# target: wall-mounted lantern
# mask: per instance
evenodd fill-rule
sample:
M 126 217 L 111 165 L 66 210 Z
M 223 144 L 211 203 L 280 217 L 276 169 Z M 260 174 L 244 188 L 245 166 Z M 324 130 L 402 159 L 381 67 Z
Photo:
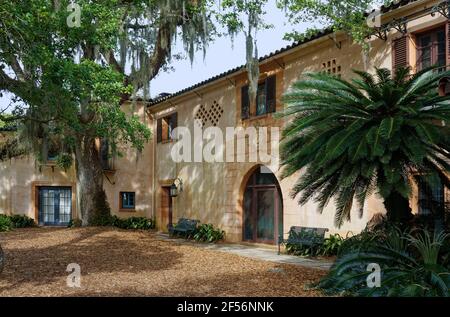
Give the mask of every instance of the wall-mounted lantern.
M 183 183 L 181 178 L 177 178 L 170 187 L 170 197 L 177 197 L 179 193 L 181 193 L 183 190 Z

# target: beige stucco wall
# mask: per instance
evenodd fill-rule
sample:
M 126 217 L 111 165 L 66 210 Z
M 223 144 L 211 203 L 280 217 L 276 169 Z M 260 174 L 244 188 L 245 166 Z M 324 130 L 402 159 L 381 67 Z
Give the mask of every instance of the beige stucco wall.
M 170 151 L 174 143 L 157 144 L 156 159 L 156 174 L 160 186 L 168 183 L 179 176 L 184 181 L 184 192 L 173 200 L 174 223 L 180 217 L 196 218 L 205 223 L 212 223 L 226 231 L 228 241 L 241 241 L 243 220 L 242 204 L 243 190 L 249 174 L 259 162 L 245 163 L 174 163 L 170 158 Z M 345 35 L 339 34 L 335 37 L 324 37 L 309 43 L 278 57 L 276 61 L 269 61 L 261 65 L 261 77 L 277 74 L 277 90 L 278 98 L 298 79 L 306 72 L 323 71 L 322 65 L 334 60 L 340 68 L 343 78 L 349 79 L 354 76 L 352 69 L 374 72 L 376 68 L 392 68 L 392 40 L 402 36 L 397 30 L 389 31 L 387 42 L 372 36 L 370 43 L 369 53 L 364 53 L 359 45 L 355 44 Z M 171 99 L 169 103 L 157 104 L 152 110 L 156 116 L 160 113 L 178 112 L 178 126 L 188 127 L 192 134 L 195 114 L 202 104 L 207 110 L 215 100 L 226 110 L 218 125 L 224 133 L 226 127 L 247 126 L 277 126 L 282 127 L 285 123 L 275 119 L 270 115 L 256 119 L 240 121 L 240 89 L 246 82 L 246 74 L 237 74 Z M 355 234 L 361 231 L 376 213 L 385 213 L 382 199 L 375 194 L 366 201 L 362 217 L 356 207 L 352 211 L 352 220 L 339 228 L 334 225 L 335 209 L 333 203 L 329 204 L 321 215 L 317 211 L 317 204 L 312 201 L 302 206 L 298 205 L 297 200 L 290 198 L 289 194 L 300 173 L 280 181 L 280 170 L 275 168 L 274 172 L 279 181 L 282 192 L 284 209 L 283 215 L 285 234 L 293 225 L 300 226 L 326 227 L 330 229 L 330 233 Z M 429 15 L 409 23 L 407 28 L 411 31 L 409 57 L 411 66 L 415 67 L 414 33 L 446 21 L 440 14 L 433 17 Z M 409 15 L 416 11 L 437 1 L 422 2 L 409 7 L 403 7 L 400 12 L 404 15 Z M 160 191 L 156 191 L 155 203 L 157 220 L 160 216 Z M 417 188 L 411 200 L 412 211 L 417 212 Z M 283 108 L 281 100 L 277 100 L 277 110 Z
M 27 156 L 0 162 L 0 214 L 22 214 L 37 219 L 36 196 L 36 188 L 40 186 L 71 186 L 73 199 L 75 199 L 76 191 L 76 178 L 74 166 L 66 172 L 54 165 L 42 165 L 32 157 Z M 112 213 L 121 217 L 139 216 L 152 217 L 152 168 L 153 142 L 151 141 L 144 146 L 143 152 L 139 153 L 134 149 L 123 145 L 119 147 L 122 156 L 114 158 L 115 172 L 105 172 L 104 181 L 104 186 L 111 208 Z M 119 193 L 122 191 L 136 192 L 136 210 L 132 212 L 119 211 Z M 126 113 L 132 113 L 139 116 L 148 127 L 152 128 L 152 121 L 145 111 L 146 107 L 143 103 L 129 103 L 122 106 Z M 78 218 L 75 201 L 72 206 L 72 218 Z
M 106 172 L 104 184 L 113 213 L 123 217 L 134 216 L 156 217 L 159 229 L 166 229 L 161 220 L 161 187 L 170 185 L 177 177 L 182 178 L 184 191 L 173 200 L 174 223 L 181 217 L 196 218 L 205 223 L 212 223 L 226 231 L 228 241 L 241 241 L 243 216 L 242 205 L 243 192 L 248 176 L 261 162 L 231 163 L 182 162 L 176 164 L 171 158 L 171 152 L 174 142 L 155 144 L 155 135 L 140 154 L 127 147 L 122 147 L 123 156 L 114 159 L 115 172 Z M 290 86 L 306 72 L 323 70 L 323 64 L 333 60 L 340 67 L 342 76 L 347 79 L 352 77 L 352 69 L 366 70 L 372 72 L 378 67 L 392 68 L 392 40 L 400 36 L 399 31 L 391 31 L 387 42 L 372 36 L 370 43 L 371 50 L 366 54 L 345 35 L 339 34 L 334 37 L 323 37 L 279 55 L 261 65 L 261 76 L 277 75 L 277 111 L 283 108 L 280 97 Z M 150 108 L 151 115 L 146 115 L 143 104 L 139 104 L 135 107 L 131 104 L 124 105 L 126 111 L 135 113 L 156 133 L 156 119 L 174 112 L 178 112 L 178 126 L 188 128 L 192 136 L 191 146 L 200 144 L 200 139 L 194 139 L 194 117 L 202 104 L 208 111 L 215 102 L 225 110 L 217 126 L 223 131 L 228 127 L 247 127 L 252 126 L 283 127 L 286 123 L 269 115 L 245 121 L 240 120 L 240 89 L 246 82 L 246 73 L 240 72 L 203 86 Z M 0 213 L 26 214 L 34 218 L 33 184 L 64 185 L 76 182 L 73 169 L 67 172 L 62 171 L 55 167 L 39 167 L 33 158 L 22 158 L 0 163 Z M 273 170 L 279 181 L 283 199 L 284 233 L 293 225 L 321 227 L 328 227 L 331 233 L 347 234 L 360 232 L 375 213 L 385 212 L 381 199 L 375 195 L 367 200 L 362 218 L 356 209 L 352 211 L 352 221 L 339 228 L 334 226 L 335 209 L 332 203 L 321 214 L 317 214 L 317 206 L 313 201 L 301 206 L 288 195 L 301 172 L 284 180 L 280 180 L 280 169 L 275 166 Z M 410 34 L 410 63 L 415 67 L 414 33 L 445 22 L 441 15 L 429 16 L 408 23 Z M 136 191 L 136 212 L 124 212 L 119 210 L 119 191 Z M 394 15 L 409 15 L 419 8 L 432 5 L 437 1 L 418 1 L 412 5 L 404 7 L 394 13 L 390 13 L 385 17 L 390 19 Z M 417 213 L 417 196 L 415 192 L 410 204 Z
M 114 173 L 105 172 L 104 181 L 104 186 L 113 215 L 114 214 L 121 217 L 130 217 L 132 216 L 152 218 L 152 214 L 153 166 L 153 135 L 149 142 L 145 144 L 144 149 L 140 152 L 128 145 L 119 145 L 118 149 L 121 155 L 114 158 Z M 128 114 L 133 114 L 139 117 L 140 119 L 148 128 L 152 128 L 153 122 L 146 112 L 146 106 L 142 103 L 129 103 L 122 106 L 124 111 Z M 135 210 L 131 212 L 124 210 L 120 210 L 119 199 L 120 192 L 135 192 L 136 206 Z
M 203 223 L 212 223 L 226 231 L 228 241 L 242 241 L 243 214 L 242 207 L 243 192 L 248 177 L 257 165 L 265 165 L 261 162 L 205 163 L 174 163 L 169 156 L 174 143 L 157 144 L 156 157 L 156 173 L 160 186 L 180 176 L 184 183 L 184 191 L 177 197 L 173 199 L 173 207 L 174 223 L 179 217 L 197 218 Z M 282 109 L 281 95 L 305 72 L 320 71 L 323 63 L 335 59 L 341 68 L 343 77 L 351 77 L 351 69 L 365 69 L 360 47 L 343 35 L 337 38 L 341 45 L 339 50 L 331 40 L 322 40 L 276 61 L 261 66 L 262 77 L 277 74 L 277 111 Z M 208 111 L 215 100 L 226 110 L 218 125 L 225 136 L 226 127 L 283 127 L 285 122 L 270 115 L 243 121 L 240 118 L 240 88 L 247 83 L 245 74 L 232 77 L 232 82 L 224 80 L 210 88 L 178 98 L 169 105 L 159 105 L 153 110 L 156 115 L 164 116 L 175 110 L 178 114 L 178 126 L 187 127 L 193 136 L 195 113 L 203 104 Z M 317 206 L 313 201 L 301 206 L 289 194 L 300 173 L 281 181 L 281 171 L 278 166 L 273 170 L 280 183 L 283 199 L 283 224 L 285 233 L 294 225 L 321 227 L 329 228 L 331 233 L 345 234 L 360 232 L 375 213 L 384 212 L 382 201 L 374 196 L 367 201 L 363 216 L 359 218 L 359 212 L 355 209 L 352 214 L 352 221 L 339 228 L 334 226 L 334 207 L 331 203 L 321 215 L 317 211 Z M 390 67 L 390 55 L 377 57 L 378 66 Z M 374 40 L 374 50 L 385 50 L 386 43 Z M 158 192 L 155 199 L 157 219 L 160 219 L 160 198 Z M 205 128 L 212 126 L 210 122 Z M 200 142 L 196 140 L 192 144 Z
M 33 186 L 73 186 L 75 181 L 75 174 L 73 169 L 66 171 L 61 170 L 56 167 L 48 165 L 41 165 L 35 161 L 34 157 L 22 157 L 0 162 L 0 214 L 14 214 L 25 215 L 35 219 L 35 200 Z M 76 214 L 76 208 L 73 213 Z

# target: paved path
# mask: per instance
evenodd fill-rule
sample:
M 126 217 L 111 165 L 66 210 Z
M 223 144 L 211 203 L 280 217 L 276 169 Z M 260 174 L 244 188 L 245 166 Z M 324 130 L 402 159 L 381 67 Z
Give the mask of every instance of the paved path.
M 225 244 L 221 243 L 217 244 L 197 243 L 182 239 L 174 239 L 165 234 L 158 233 L 157 238 L 174 242 L 211 250 L 230 253 L 245 257 L 266 261 L 290 264 L 311 268 L 327 270 L 331 267 L 333 263 L 323 260 L 312 259 L 284 254 L 278 255 L 275 248 L 255 246 L 251 246 L 239 244 Z

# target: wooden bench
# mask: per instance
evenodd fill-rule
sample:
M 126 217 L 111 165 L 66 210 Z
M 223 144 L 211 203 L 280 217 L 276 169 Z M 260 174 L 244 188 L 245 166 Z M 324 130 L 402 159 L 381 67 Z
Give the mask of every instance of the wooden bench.
M 194 233 L 197 228 L 197 225 L 201 222 L 198 220 L 188 219 L 184 218 L 180 218 L 177 224 L 174 226 L 169 227 L 169 235 L 171 236 L 178 235 L 182 235 L 186 237 Z
M 294 226 L 290 228 L 288 239 L 284 239 L 283 235 L 279 236 L 278 247 L 278 254 L 282 253 L 281 252 L 281 244 L 289 244 L 304 245 L 312 248 L 317 246 L 323 244 L 325 237 L 325 233 L 330 230 L 326 228 L 318 228 L 304 227 Z

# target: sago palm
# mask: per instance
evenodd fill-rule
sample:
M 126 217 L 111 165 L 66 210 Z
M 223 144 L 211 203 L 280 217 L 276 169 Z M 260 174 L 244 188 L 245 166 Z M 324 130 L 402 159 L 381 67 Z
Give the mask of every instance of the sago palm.
M 449 187 L 450 157 L 449 125 L 450 121 L 450 96 L 439 96 L 438 87 L 440 80 L 450 76 L 450 72 L 437 72 L 431 68 L 420 72 L 410 78 L 408 69 L 399 69 L 393 77 L 388 69 L 377 69 L 375 75 L 355 70 L 356 78 L 349 81 L 324 73 L 307 74 L 304 80 L 297 81 L 283 97 L 286 108 L 284 115 L 290 120 L 283 134 L 281 150 L 283 177 L 291 176 L 298 171 L 302 170 L 292 192 L 292 197 L 299 197 L 299 203 L 303 204 L 312 199 L 316 200 L 320 213 L 330 201 L 334 200 L 336 208 L 335 222 L 339 226 L 349 219 L 355 202 L 362 216 L 365 199 L 374 192 L 384 198 L 388 218 L 400 220 L 409 209 L 408 202 L 412 189 L 412 183 L 417 181 L 414 175 L 426 175 L 425 179 L 430 182 L 438 178 Z
M 394 227 L 385 232 L 365 233 L 373 237 L 372 241 L 368 244 L 349 241 L 345 243 L 356 244 L 352 247 L 359 247 L 359 251 L 349 250 L 342 252 L 326 277 L 321 280 L 317 286 L 327 293 L 362 296 L 392 296 L 396 297 L 403 296 L 408 297 L 415 296 L 450 296 L 450 268 L 444 258 L 446 251 L 444 247 L 448 242 L 448 235 L 441 233 L 430 234 L 426 231 L 420 231 L 413 233 L 404 232 Z M 372 272 L 368 267 L 372 263 L 378 264 L 381 270 L 380 283 L 379 287 L 369 288 L 367 281 Z

